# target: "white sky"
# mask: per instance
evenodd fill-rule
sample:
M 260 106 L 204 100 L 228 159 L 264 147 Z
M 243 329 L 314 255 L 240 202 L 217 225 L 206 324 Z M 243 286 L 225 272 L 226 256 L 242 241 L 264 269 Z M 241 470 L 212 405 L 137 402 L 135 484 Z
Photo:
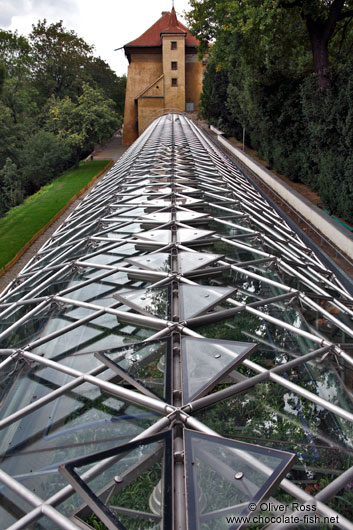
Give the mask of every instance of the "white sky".
M 65 28 L 74 31 L 89 44 L 95 46 L 95 54 L 105 60 L 119 76 L 127 72 L 128 63 L 123 50 L 114 51 L 140 35 L 154 23 L 161 15 L 161 11 L 170 11 L 172 4 L 172 0 L 0 0 L 0 28 L 12 31 L 16 30 L 23 35 L 28 35 L 32 29 L 32 25 L 45 18 L 50 24 L 62 20 Z M 190 9 L 188 0 L 175 0 L 175 8 L 179 19 L 184 23 L 183 12 Z

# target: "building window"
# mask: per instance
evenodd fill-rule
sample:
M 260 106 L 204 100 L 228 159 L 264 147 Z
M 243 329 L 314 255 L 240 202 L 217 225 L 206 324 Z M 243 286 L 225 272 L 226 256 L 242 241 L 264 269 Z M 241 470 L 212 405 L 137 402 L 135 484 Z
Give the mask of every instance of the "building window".
M 171 50 L 176 50 L 177 48 L 177 41 L 171 41 Z
M 177 61 L 172 61 L 171 64 L 171 69 L 173 70 L 177 70 Z
M 172 83 L 171 83 L 173 87 L 179 86 L 178 85 L 177 78 L 172 78 Z

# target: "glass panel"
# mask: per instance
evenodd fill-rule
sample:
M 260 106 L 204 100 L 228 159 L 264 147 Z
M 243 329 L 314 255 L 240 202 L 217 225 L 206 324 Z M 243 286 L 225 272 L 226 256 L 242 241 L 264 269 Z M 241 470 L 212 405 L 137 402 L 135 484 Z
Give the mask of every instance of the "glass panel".
M 187 320 L 187 319 L 201 314 L 215 305 L 225 298 L 230 296 L 235 291 L 231 288 L 225 287 L 209 287 L 197 285 L 191 285 L 179 284 L 179 291 L 180 315 L 180 320 Z
M 62 478 L 58 473 L 58 466 L 65 461 L 97 451 L 115 447 L 127 442 L 158 420 L 159 415 L 102 392 L 98 387 L 87 383 L 72 388 L 59 397 L 35 410 L 27 412 L 26 416 L 3 429 L 0 444 L 0 453 L 2 461 L 2 469 L 16 478 L 42 498 L 47 499 L 65 485 Z M 13 412 L 46 396 L 52 391 L 59 389 L 66 384 L 72 382 L 72 378 L 58 372 L 43 369 L 32 374 L 24 374 L 22 378 L 17 378 L 17 389 L 10 394 L 4 404 L 2 411 L 2 419 Z
M 192 241 L 197 239 L 204 238 L 213 234 L 215 233 L 213 232 L 208 230 L 192 229 L 187 229 L 179 228 L 177 231 L 177 238 L 178 242 L 183 243 L 183 242 Z
M 140 239 L 165 243 L 169 243 L 171 240 L 171 230 L 151 230 L 151 231 L 139 233 L 138 236 Z
M 124 377 L 129 382 L 133 384 L 138 384 L 149 390 L 165 401 L 170 402 L 171 390 L 170 342 L 170 338 L 157 341 L 135 344 L 121 348 L 114 349 L 106 352 L 99 352 L 97 356 L 111 368 Z
M 179 222 L 185 222 L 197 220 L 207 217 L 207 214 L 198 212 L 188 211 L 177 211 L 176 215 L 178 223 Z
M 170 318 L 170 287 L 138 289 L 131 291 L 122 290 L 115 294 L 114 297 L 128 306 L 143 314 L 157 316 L 166 319 Z
M 256 344 L 215 340 L 211 340 L 186 337 L 182 337 L 181 342 L 183 377 L 183 402 L 186 403 L 207 393 L 217 382 L 246 358 L 249 354 L 256 346 Z
M 170 272 L 170 267 L 169 262 L 170 254 L 166 253 L 159 252 L 157 253 L 152 253 L 142 256 L 134 258 L 127 258 L 125 261 L 133 265 L 144 269 L 156 271 L 161 271 Z
M 196 417 L 212 429 L 225 436 L 280 449 L 294 451 L 298 457 L 299 472 L 292 475 L 305 482 L 325 473 L 331 473 L 336 470 L 343 470 L 352 465 L 353 461 L 353 451 L 352 424 L 304 398 L 293 393 L 278 384 L 266 382 L 255 386 L 249 389 L 244 393 L 238 394 L 227 400 L 218 403 L 196 413 Z M 236 373 L 231 374 L 235 382 L 244 380 L 244 374 L 249 375 L 241 364 Z
M 22 497 L 0 482 L 0 513 L 1 529 L 7 529 L 19 519 L 24 516 L 33 509 L 32 505 Z M 35 489 L 33 490 L 27 482 L 25 486 L 30 488 L 35 493 L 37 493 Z M 36 530 L 42 530 L 43 526 L 35 526 Z
M 202 203 L 202 200 L 189 197 L 181 195 L 182 194 L 177 194 L 176 199 L 176 204 L 181 206 L 181 205 L 185 206 L 193 204 Z
M 161 223 L 166 223 L 171 221 L 171 213 L 169 212 L 157 212 L 146 215 L 144 215 L 140 218 L 144 221 L 153 221 Z
M 204 253 L 196 252 L 180 252 L 178 255 L 178 265 L 180 274 L 185 274 L 192 271 L 212 264 L 224 256 L 217 254 Z
M 193 229 L 183 228 L 178 228 L 177 233 L 177 240 L 181 243 L 191 241 L 209 236 L 215 233 L 208 230 Z M 171 230 L 157 230 L 159 229 L 146 232 L 139 233 L 138 237 L 146 240 L 167 243 L 171 242 Z
M 189 528 L 204 530 L 213 530 L 230 529 L 226 516 L 245 515 L 250 513 L 249 502 L 257 503 L 275 487 L 289 468 L 295 458 L 293 454 L 225 439 L 185 430 L 185 450 L 188 514 Z M 236 523 L 232 528 L 236 529 L 241 525 Z
M 78 459 L 65 465 L 65 471 L 70 477 L 75 489 L 81 494 L 82 488 L 91 496 L 91 506 L 99 520 L 103 511 L 113 525 L 131 530 L 154 529 L 169 530 L 172 526 L 171 519 L 172 515 L 171 452 L 171 431 L 147 438 L 139 442 L 133 442 L 124 446 L 92 455 L 88 457 Z M 88 484 L 80 482 L 79 478 L 84 468 L 93 464 L 99 463 L 110 458 L 109 466 L 95 479 Z M 134 515 L 135 510 L 140 513 Z M 80 475 L 75 470 L 80 470 Z M 102 498 L 106 499 L 104 504 Z

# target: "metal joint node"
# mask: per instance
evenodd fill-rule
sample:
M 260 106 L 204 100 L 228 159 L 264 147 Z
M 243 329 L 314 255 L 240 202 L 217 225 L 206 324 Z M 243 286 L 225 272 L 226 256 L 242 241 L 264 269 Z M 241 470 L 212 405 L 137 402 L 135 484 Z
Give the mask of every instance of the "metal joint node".
M 181 399 L 182 394 L 181 390 L 177 389 L 179 390 L 174 390 L 173 393 L 173 397 L 177 399 Z
M 323 363 L 327 358 L 330 355 L 334 353 L 334 347 L 333 344 L 329 351 L 326 352 L 321 358 L 322 359 L 318 359 L 317 362 L 319 364 Z M 324 346 L 324 341 L 321 342 L 322 346 Z
M 176 327 L 180 333 L 181 331 L 182 333 L 183 329 L 187 326 L 187 321 L 180 321 L 177 325 L 176 323 Z
M 76 263 L 78 262 L 74 261 L 71 264 L 71 269 L 73 273 L 79 272 L 83 272 L 84 270 L 84 268 L 78 264 Z
M 175 463 L 184 464 L 184 451 L 178 451 L 174 453 L 174 461 Z
M 171 330 L 171 332 L 176 330 L 177 328 L 178 330 L 178 324 L 174 322 L 169 321 L 165 323 L 167 324 L 166 325 L 169 330 L 170 332 Z
M 289 300 L 285 301 L 284 305 L 287 306 L 291 305 L 299 296 L 299 292 L 295 293 L 294 293 L 292 297 Z
M 57 300 L 55 295 L 48 297 L 47 300 L 48 304 L 50 304 L 50 306 L 53 306 L 61 310 L 64 309 L 65 305 L 63 302 Z

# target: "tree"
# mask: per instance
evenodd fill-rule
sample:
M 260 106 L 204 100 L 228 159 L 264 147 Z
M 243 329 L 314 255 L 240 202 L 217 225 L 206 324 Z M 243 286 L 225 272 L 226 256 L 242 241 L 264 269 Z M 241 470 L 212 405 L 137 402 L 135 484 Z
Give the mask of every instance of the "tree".
M 45 19 L 33 26 L 30 36 L 30 42 L 32 49 L 34 79 L 43 99 L 47 99 L 51 94 L 58 97 L 73 96 L 80 94 L 82 84 L 87 78 L 85 72 L 85 68 L 93 51 L 93 47 L 89 45 L 82 39 L 78 37 L 74 31 L 64 29 L 62 21 L 48 25 Z
M 4 65 L 0 63 L 0 94 L 1 94 L 3 86 L 5 79 L 5 73 L 6 73 Z
M 298 51 L 298 44 L 304 50 L 310 42 L 313 66 L 318 78 L 318 84 L 321 89 L 327 88 L 330 84 L 329 65 L 329 46 L 330 42 L 340 28 L 343 41 L 349 34 L 347 30 L 347 24 L 338 27 L 342 21 L 352 22 L 353 18 L 353 9 L 348 9 L 351 0 L 249 0 L 245 2 L 241 0 L 190 0 L 192 9 L 187 15 L 192 31 L 201 39 L 204 50 L 206 41 L 219 37 L 222 32 L 238 33 L 250 45 L 249 52 L 251 54 L 253 47 L 261 48 L 268 53 L 275 52 L 275 48 L 285 50 L 290 53 L 290 59 L 302 58 L 303 53 L 292 53 Z M 306 28 L 306 37 L 308 43 L 303 42 L 303 28 Z M 287 37 L 283 42 L 284 34 L 285 28 Z M 263 57 L 266 61 L 266 52 Z
M 239 137 L 239 127 L 245 128 L 247 141 L 270 166 L 291 179 L 303 182 L 319 193 L 322 203 L 332 212 L 351 223 L 353 218 L 353 195 L 352 176 L 353 158 L 351 152 L 353 124 L 353 73 L 351 53 L 353 45 L 353 19 L 352 0 L 191 0 L 192 10 L 188 16 L 193 30 L 203 41 L 203 49 L 212 40 L 201 101 L 203 114 L 214 123 L 221 119 L 223 130 Z
M 319 88 L 324 89 L 330 86 L 329 49 L 329 44 L 338 24 L 345 19 L 351 21 L 353 18 L 353 9 L 348 9 L 349 2 L 345 0 L 329 0 L 325 1 L 319 0 L 282 0 L 278 2 L 280 8 L 289 9 L 297 8 L 300 9 L 301 15 L 305 21 L 310 40 L 313 58 L 314 68 L 318 78 Z
M 105 99 L 101 91 L 92 87 L 85 83 L 82 88 L 83 92 L 81 96 L 77 99 L 77 103 L 68 97 L 61 100 L 53 98 L 50 105 L 49 116 L 47 127 L 61 138 L 67 141 L 74 154 L 76 167 L 78 165 L 82 151 L 109 139 L 114 131 L 118 124 L 118 118 L 113 109 L 113 101 Z
M 19 177 L 19 172 L 16 164 L 12 162 L 10 158 L 7 158 L 4 166 L 0 172 L 0 214 L 4 213 L 10 208 L 22 202 L 24 196 L 22 186 L 21 180 Z
M 122 117 L 124 113 L 125 96 L 126 82 L 126 76 L 124 75 L 120 77 L 113 72 L 107 63 L 100 58 L 91 57 L 86 67 L 86 74 L 94 83 L 94 88 L 98 88 L 102 90 L 107 99 L 114 101 L 116 112 Z
M 19 156 L 21 172 L 25 190 L 29 194 L 36 192 L 40 187 L 48 183 L 70 165 L 71 157 L 71 151 L 65 139 L 55 135 L 51 132 L 40 130 L 29 136 Z
M 30 76 L 30 69 L 32 60 L 30 54 L 31 48 L 27 39 L 23 36 L 19 36 L 17 32 L 6 31 L 0 29 L 0 61 L 5 69 L 9 77 L 14 77 L 18 79 L 22 79 Z

